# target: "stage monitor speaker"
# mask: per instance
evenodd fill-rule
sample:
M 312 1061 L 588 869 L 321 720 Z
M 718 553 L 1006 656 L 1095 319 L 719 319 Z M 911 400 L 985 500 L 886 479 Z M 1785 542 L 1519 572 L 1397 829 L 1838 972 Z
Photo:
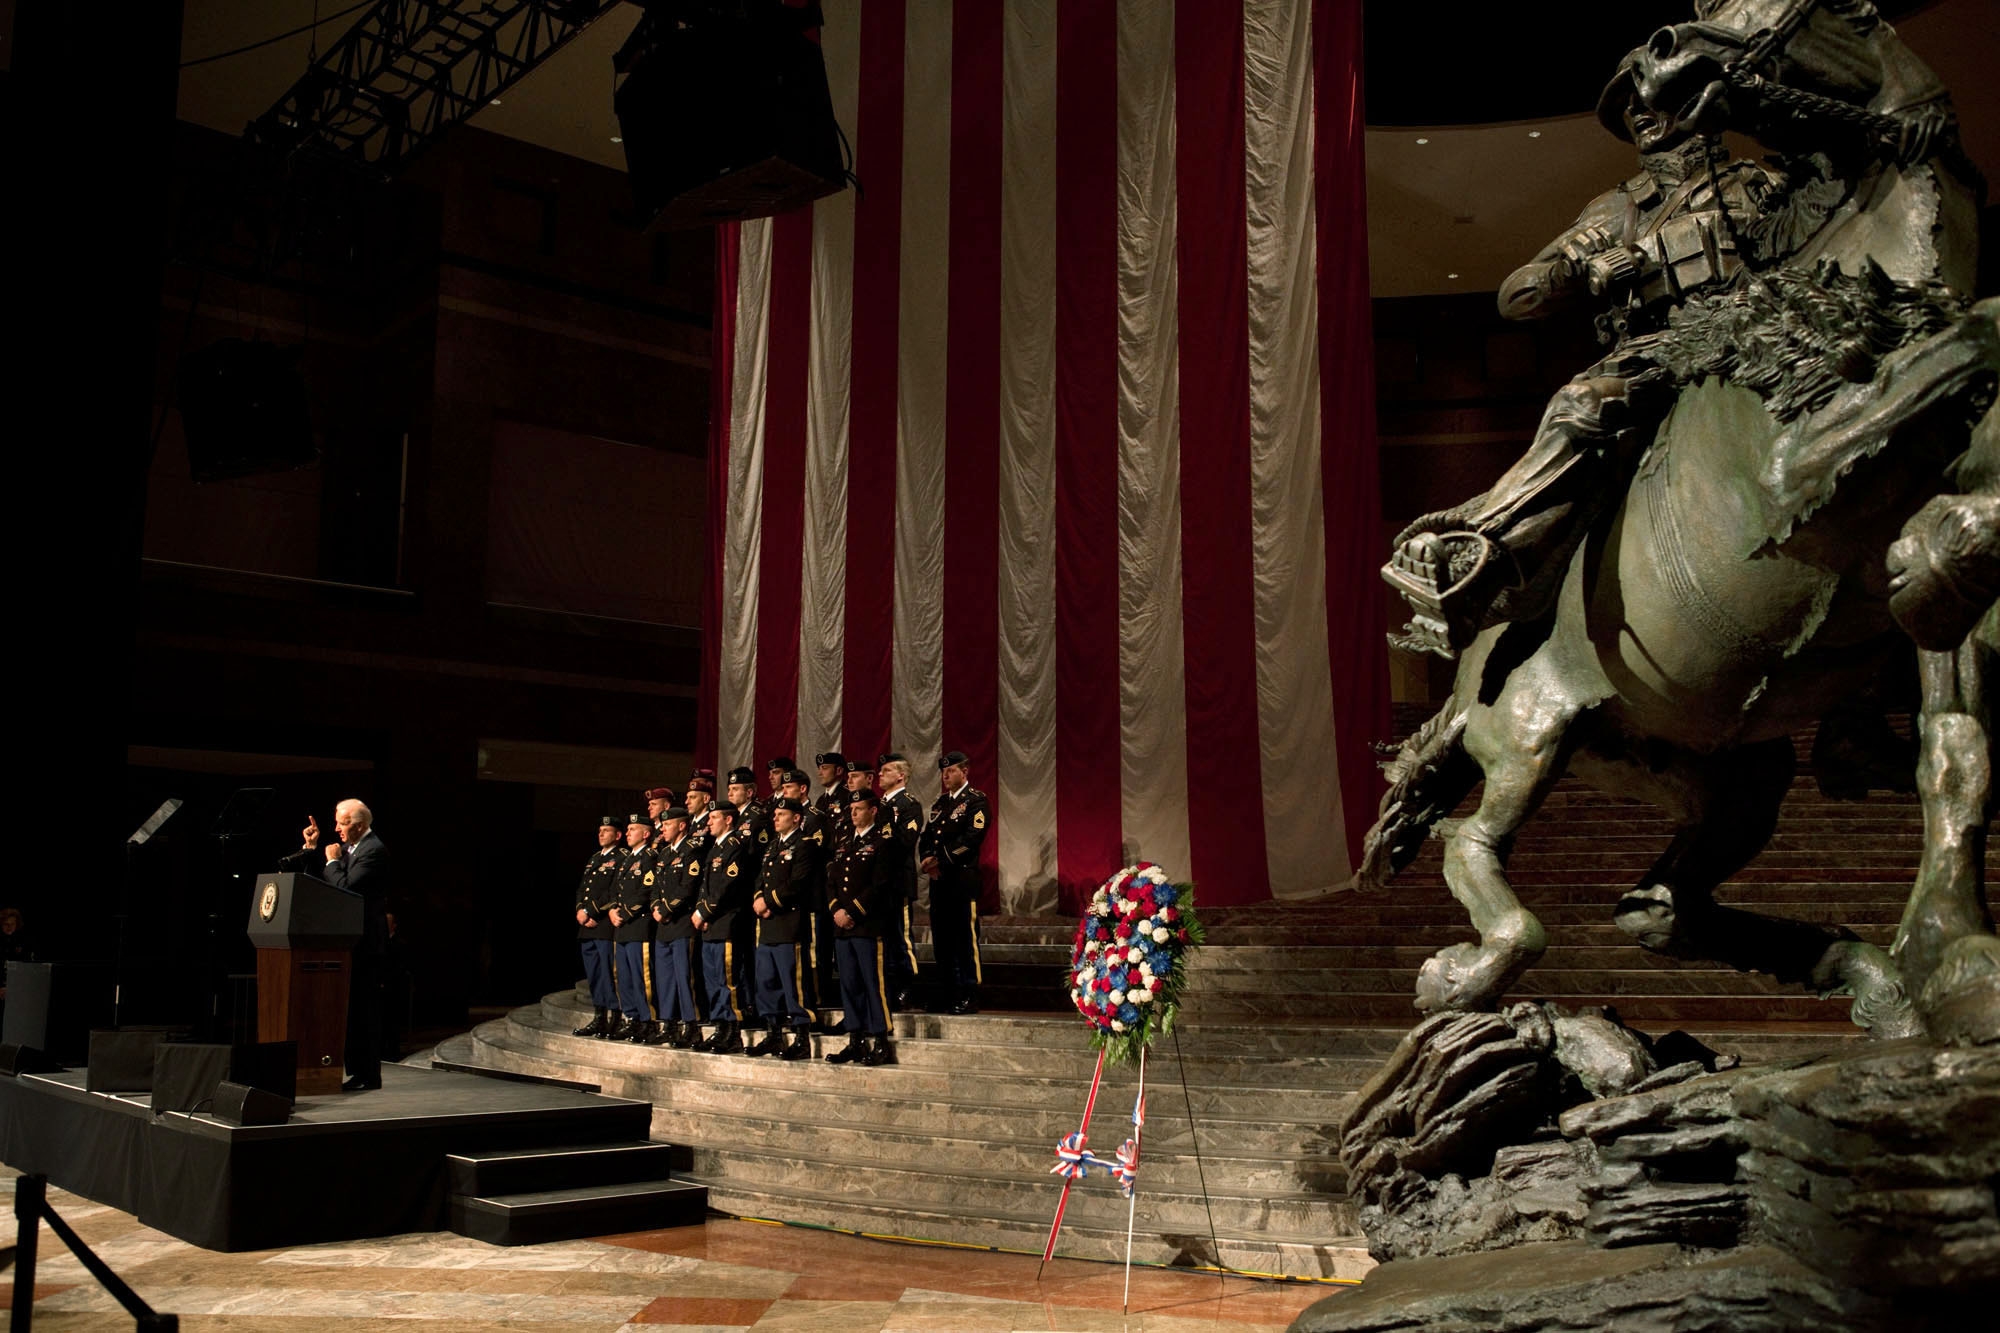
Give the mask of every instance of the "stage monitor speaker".
M 238 339 L 223 339 L 184 358 L 179 371 L 178 398 L 191 475 L 198 483 L 299 468 L 318 457 L 311 433 L 306 385 L 298 365 L 300 349 Z
M 216 1118 L 231 1124 L 248 1126 L 282 1124 L 290 1118 L 291 1102 L 273 1093 L 236 1082 L 224 1081 L 215 1090 L 212 1113 Z
M 55 1072 L 62 1067 L 36 1047 L 0 1042 L 0 1075 L 11 1076 Z
M 157 1047 L 153 1074 L 151 1108 L 155 1114 L 166 1112 L 191 1112 L 208 1109 L 221 1082 L 230 1081 L 253 1087 L 293 1101 L 296 1087 L 296 1044 L 292 1042 L 225 1044 L 214 1043 L 166 1042 Z
M 89 1092 L 123 1093 L 152 1091 L 156 1050 L 168 1036 L 165 1029 L 92 1030 L 89 1035 L 85 1090 Z
M 806 25 L 820 22 L 816 5 L 800 9 L 773 0 L 750 0 L 735 7 L 688 5 L 677 18 L 650 10 L 616 58 L 615 67 L 626 75 L 613 98 L 638 213 L 647 228 L 688 228 L 724 221 L 774 216 L 841 190 L 847 176 L 821 48 L 807 36 Z

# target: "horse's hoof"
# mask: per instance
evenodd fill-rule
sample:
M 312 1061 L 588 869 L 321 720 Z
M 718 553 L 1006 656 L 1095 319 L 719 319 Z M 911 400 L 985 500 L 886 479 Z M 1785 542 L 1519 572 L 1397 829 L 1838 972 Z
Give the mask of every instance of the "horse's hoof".
M 1846 939 L 1830 946 L 1814 969 L 1812 979 L 1824 996 L 1845 992 L 1853 997 L 1850 1019 L 1877 1040 L 1890 1040 L 1923 1035 L 1924 1027 L 1902 982 L 1900 971 L 1886 952 L 1871 944 Z
M 1446 947 L 1425 961 L 1420 969 L 1416 987 L 1415 1006 L 1421 1013 L 1460 1012 L 1493 1008 L 1499 990 L 1489 982 L 1497 967 L 1498 955 L 1491 948 L 1471 943 L 1462 943 Z

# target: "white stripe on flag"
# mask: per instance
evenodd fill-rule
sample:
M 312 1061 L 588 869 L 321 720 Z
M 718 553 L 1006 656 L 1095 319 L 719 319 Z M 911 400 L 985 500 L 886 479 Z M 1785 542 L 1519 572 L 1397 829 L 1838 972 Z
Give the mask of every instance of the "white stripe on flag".
M 1000 322 L 999 537 L 998 806 L 1005 816 L 997 821 L 999 888 L 1003 912 L 1034 913 L 1056 910 L 1056 760 L 1054 436 L 1056 35 L 1054 0 L 1007 0 L 1004 22 Z
M 904 130 L 899 288 L 898 433 L 891 747 L 912 757 L 911 789 L 927 803 L 939 792 L 936 758 L 942 745 L 942 566 L 945 535 L 946 361 L 948 307 L 952 0 L 912 0 L 906 11 Z
M 761 521 L 771 266 L 771 225 L 767 219 L 741 223 L 737 317 L 728 455 L 728 497 L 723 554 L 717 754 L 728 763 L 752 754 L 757 657 L 757 615 L 762 543 Z
M 807 429 L 800 629 L 798 729 L 792 754 L 809 755 L 842 745 L 843 664 L 853 272 L 854 195 L 845 190 L 814 205 L 810 344 L 807 393 Z M 860 23 L 858 6 L 830 6 L 821 40 L 836 120 L 841 126 L 854 126 L 857 100 Z
M 1118 6 L 1118 122 L 1119 484 L 1121 776 L 1125 853 L 1158 862 L 1174 875 L 1187 874 L 1190 860 L 1182 590 L 1176 242 L 1174 29 L 1175 4 L 1163 0 Z
M 1253 568 L 1262 784 L 1270 884 L 1273 897 L 1303 897 L 1330 890 L 1349 876 L 1339 809 L 1326 618 L 1323 507 L 1320 461 L 1311 95 L 1311 9 L 1287 0 L 1245 0 L 1245 118 Z

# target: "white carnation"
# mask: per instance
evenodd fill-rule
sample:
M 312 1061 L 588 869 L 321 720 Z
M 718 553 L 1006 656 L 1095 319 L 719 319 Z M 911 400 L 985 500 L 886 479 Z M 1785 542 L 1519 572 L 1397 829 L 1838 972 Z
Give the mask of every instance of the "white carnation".
M 1143 977 L 1149 981 L 1153 978 L 1154 973 L 1149 963 L 1142 961 L 1140 965 L 1140 971 Z
M 1170 932 L 1164 927 L 1156 927 L 1151 932 L 1153 940 L 1157 943 L 1166 943 L 1170 937 Z
M 1127 1025 L 1121 1020 L 1114 1019 L 1111 1025 L 1114 1031 L 1119 1032 L 1125 1031 Z
M 1113 1005 L 1120 1005 L 1124 1003 L 1126 998 L 1126 992 L 1119 989 L 1114 989 L 1110 994 L 1110 1000 Z
M 1098 940 L 1085 941 L 1084 949 L 1085 955 L 1094 954 L 1099 951 L 1101 944 Z
M 1142 961 L 1143 957 L 1143 953 L 1141 949 L 1137 947 L 1132 947 L 1127 950 L 1127 961 L 1131 963 L 1138 963 Z
M 1130 998 L 1134 1004 L 1147 1004 L 1154 998 L 1151 989 L 1141 989 L 1129 993 Z

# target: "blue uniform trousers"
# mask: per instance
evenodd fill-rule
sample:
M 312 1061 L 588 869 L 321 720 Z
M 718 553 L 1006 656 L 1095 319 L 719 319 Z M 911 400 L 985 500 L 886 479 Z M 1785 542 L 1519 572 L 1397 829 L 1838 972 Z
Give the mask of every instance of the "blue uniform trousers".
M 650 1021 L 652 1016 L 647 994 L 648 984 L 647 940 L 635 940 L 616 943 L 618 1007 L 625 1018 L 634 1021 Z
M 883 988 L 883 942 L 875 937 L 839 937 L 835 942 L 843 1010 L 842 1030 L 847 1033 L 871 1036 L 887 1036 L 888 1004 Z
M 699 1017 L 694 1002 L 691 980 L 691 940 L 686 937 L 668 940 L 656 940 L 653 946 L 654 972 L 654 994 L 661 1022 L 697 1021 Z
M 702 968 L 707 990 L 708 1021 L 713 1022 L 741 1022 L 747 1016 L 736 990 L 734 941 L 703 939 L 701 948 Z
M 767 1022 L 782 1020 L 790 1027 L 804 1027 L 815 1021 L 815 1016 L 804 1004 L 802 992 L 803 980 L 803 963 L 800 946 L 794 943 L 756 945 L 755 954 L 757 1016 Z
M 592 1004 L 596 1008 L 610 1010 L 619 1007 L 614 985 L 612 964 L 613 942 L 609 939 L 589 938 L 579 941 L 583 966 Z

